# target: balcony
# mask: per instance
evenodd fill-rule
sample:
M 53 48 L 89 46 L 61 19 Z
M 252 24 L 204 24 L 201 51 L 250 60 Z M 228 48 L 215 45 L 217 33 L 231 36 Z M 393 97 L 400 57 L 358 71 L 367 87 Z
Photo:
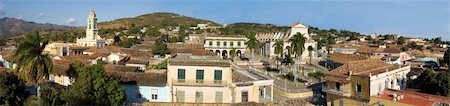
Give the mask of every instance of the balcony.
M 227 86 L 226 84 L 226 80 L 193 80 L 177 79 L 173 79 L 172 83 L 173 85 L 186 86 L 215 86 L 222 87 Z
M 324 92 L 331 93 L 337 95 L 345 96 L 346 97 L 350 97 L 351 93 L 350 95 L 350 91 L 349 89 L 345 89 L 341 88 L 340 90 L 334 89 L 336 88 L 331 88 L 327 86 L 322 86 L 322 91 Z

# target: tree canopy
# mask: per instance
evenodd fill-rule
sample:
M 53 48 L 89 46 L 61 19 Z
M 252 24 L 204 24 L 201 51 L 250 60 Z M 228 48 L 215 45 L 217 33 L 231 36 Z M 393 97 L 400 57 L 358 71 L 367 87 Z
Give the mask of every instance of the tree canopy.
M 38 31 L 34 31 L 25 35 L 24 40 L 23 40 L 19 43 L 17 48 L 13 51 L 13 62 L 16 63 L 20 72 L 21 77 L 27 81 L 27 82 L 37 84 L 39 80 L 46 78 L 48 78 L 48 73 L 51 69 L 53 65 L 53 64 L 50 58 L 47 54 L 43 54 L 44 49 L 47 44 L 48 44 L 48 40 L 41 38 Z
M 431 69 L 426 69 L 425 71 L 414 80 L 414 82 L 411 86 L 420 90 L 420 92 L 438 95 L 446 96 L 450 97 L 450 75 L 447 73 L 435 73 L 435 71 Z
M 25 82 L 17 77 L 17 76 L 11 73 L 0 73 L 0 105 L 22 105 L 26 98 L 29 94 L 25 91 Z
M 90 66 L 83 65 L 81 62 L 76 62 L 71 65 L 68 71 L 72 73 L 71 75 L 75 80 L 69 88 L 53 87 L 44 86 L 39 90 L 40 94 L 39 99 L 33 98 L 28 99 L 26 104 L 36 104 L 48 106 L 51 105 L 111 105 L 115 106 L 120 105 L 125 105 L 126 101 L 125 89 L 121 87 L 117 79 L 106 75 L 102 64 L 98 64 Z

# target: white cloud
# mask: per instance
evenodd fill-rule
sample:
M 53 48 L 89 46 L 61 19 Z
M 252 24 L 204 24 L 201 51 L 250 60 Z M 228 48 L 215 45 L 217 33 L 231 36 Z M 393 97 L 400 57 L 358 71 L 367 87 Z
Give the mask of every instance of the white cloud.
M 66 24 L 75 25 L 77 22 L 75 18 L 68 18 L 66 22 L 68 23 Z
M 0 4 L 0 16 L 6 15 L 6 14 L 4 6 L 6 6 L 4 4 Z
M 41 19 L 46 17 L 46 14 L 42 12 L 40 14 L 39 12 L 36 16 L 36 18 Z

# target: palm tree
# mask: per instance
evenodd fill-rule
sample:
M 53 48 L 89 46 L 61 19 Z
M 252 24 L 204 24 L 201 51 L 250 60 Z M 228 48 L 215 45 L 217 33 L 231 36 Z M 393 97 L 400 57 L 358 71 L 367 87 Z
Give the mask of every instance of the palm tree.
M 13 54 L 14 58 L 13 62 L 17 64 L 20 75 L 23 79 L 30 83 L 37 84 L 38 84 L 39 80 L 46 78 L 48 78 L 48 74 L 51 69 L 52 69 L 53 64 L 50 58 L 47 54 L 43 54 L 44 49 L 47 44 L 48 44 L 48 40 L 44 40 L 44 39 L 40 37 L 39 32 L 35 30 L 25 35 L 23 40 L 19 43 L 17 48 L 14 50 Z
M 247 44 L 247 49 L 248 47 L 251 51 L 251 63 L 255 62 L 254 61 L 254 49 L 258 48 L 259 46 L 259 41 L 256 39 L 254 34 L 249 35 L 246 37 L 248 37 L 248 41 L 246 42 Z
M 230 55 L 232 58 L 233 60 L 237 54 L 236 49 L 237 48 L 232 48 L 230 51 Z
M 307 50 L 309 51 L 309 56 L 310 60 L 309 64 L 311 64 L 312 58 L 312 51 L 315 49 L 311 46 L 308 46 Z
M 301 61 L 300 59 L 302 58 L 300 58 L 303 52 L 305 47 L 304 46 L 304 45 L 306 41 L 306 39 L 303 34 L 299 33 L 295 34 L 291 39 L 288 40 L 291 42 L 291 46 L 293 54 L 295 54 L 296 59 L 295 59 L 294 63 L 295 61 L 294 67 L 294 71 L 297 71 L 298 65 L 299 65 Z M 294 81 L 296 81 L 296 72 L 294 72 Z
M 279 65 L 280 62 L 281 64 L 280 59 L 281 58 L 283 54 L 283 50 L 284 42 L 282 40 L 278 40 L 274 43 L 273 47 L 275 47 L 275 52 L 274 50 L 275 54 L 281 55 L 279 56 L 281 57 L 277 57 L 277 69 L 280 70 Z

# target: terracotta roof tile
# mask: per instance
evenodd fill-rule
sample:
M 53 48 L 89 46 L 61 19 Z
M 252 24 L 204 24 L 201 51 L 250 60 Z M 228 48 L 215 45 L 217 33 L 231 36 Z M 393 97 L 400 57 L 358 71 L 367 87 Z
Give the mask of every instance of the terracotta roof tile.
M 113 46 L 107 46 L 103 47 L 92 47 L 84 51 L 87 52 L 102 53 L 108 53 L 112 52 L 116 53 L 121 52 L 122 47 L 121 49 L 121 47 Z
M 363 76 L 369 76 L 369 74 L 375 75 L 381 73 L 386 72 L 387 69 L 388 71 L 396 69 L 400 66 L 385 63 L 385 62 L 378 59 L 367 59 L 365 60 L 350 62 L 339 67 L 335 69 L 330 71 L 325 77 L 326 80 L 335 81 L 345 81 L 349 74 L 350 69 L 352 71 L 352 75 Z
M 337 53 L 333 54 L 332 53 L 328 59 L 328 60 L 334 61 L 332 62 L 342 63 L 346 63 L 350 62 L 355 61 L 365 60 L 369 58 L 368 57 L 363 55 L 346 54 Z
M 358 46 L 357 49 L 357 53 L 370 54 L 376 52 L 380 52 L 384 49 L 380 48 L 376 48 L 364 46 Z
M 165 86 L 165 85 L 167 82 L 167 74 L 165 73 L 150 73 L 136 72 L 134 71 L 138 69 L 136 67 L 132 67 L 120 65 L 105 65 L 105 71 L 107 75 L 112 76 L 118 76 L 121 83 L 135 83 L 139 85 L 159 86 Z
M 10 61 L 12 61 L 12 59 L 13 61 L 12 54 L 8 52 L 1 52 L 0 54 L 2 55 L 3 59 Z
M 385 48 L 383 51 L 383 53 L 400 53 L 401 52 L 399 48 L 393 47 L 389 47 L 391 48 Z
M 200 49 L 194 49 L 196 50 L 192 50 L 192 55 L 217 55 L 215 53 L 208 50 Z
M 71 63 L 69 61 L 65 60 L 53 60 L 53 65 L 52 69 L 50 73 L 56 75 L 67 75 L 67 73 L 66 73 L 69 68 Z
M 434 95 L 422 93 L 411 91 L 403 90 L 405 91 L 389 90 L 385 90 L 382 95 L 378 96 L 374 96 L 381 99 L 390 100 L 394 99 L 392 95 L 395 93 L 398 96 L 403 95 L 403 99 L 398 100 L 397 102 L 405 103 L 407 104 L 421 106 L 432 106 L 436 104 L 434 103 L 446 103 L 447 105 L 450 104 L 450 98 L 448 97 Z

